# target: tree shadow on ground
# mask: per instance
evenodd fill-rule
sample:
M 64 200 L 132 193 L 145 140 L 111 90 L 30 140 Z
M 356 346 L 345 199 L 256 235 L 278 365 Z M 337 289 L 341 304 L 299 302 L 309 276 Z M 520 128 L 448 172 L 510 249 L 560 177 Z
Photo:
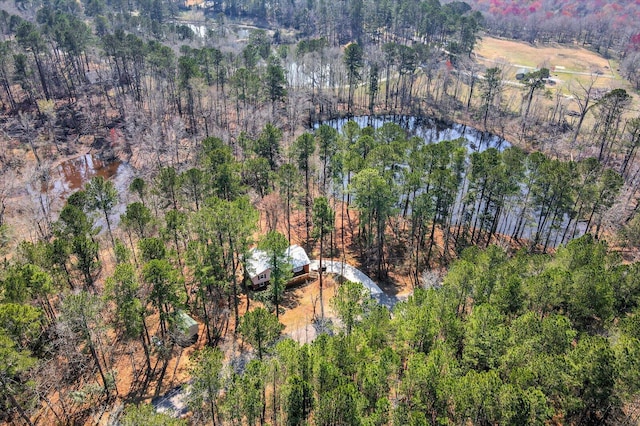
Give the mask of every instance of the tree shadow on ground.
M 295 291 L 311 285 L 315 281 L 306 281 L 299 284 L 288 286 L 282 296 L 281 306 L 287 309 L 292 309 L 297 307 L 300 305 L 302 297 L 305 293 L 301 291 Z

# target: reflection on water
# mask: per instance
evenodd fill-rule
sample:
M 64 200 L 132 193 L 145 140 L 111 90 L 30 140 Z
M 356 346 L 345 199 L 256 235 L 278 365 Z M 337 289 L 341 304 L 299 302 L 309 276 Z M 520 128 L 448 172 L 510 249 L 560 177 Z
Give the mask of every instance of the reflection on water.
M 481 152 L 489 148 L 495 148 L 502 151 L 508 148 L 512 145 L 498 136 L 456 123 L 446 123 L 427 117 L 399 116 L 360 116 L 348 119 L 346 118 L 329 120 L 324 123 L 340 131 L 348 121 L 355 121 L 361 129 L 367 126 L 377 129 L 390 122 L 398 124 L 411 136 L 417 136 L 424 139 L 425 143 L 436 143 L 448 140 L 464 139 L 469 152 Z M 519 225 L 520 215 L 525 217 L 522 230 L 519 235 L 525 239 L 534 239 L 540 214 L 540 206 L 530 207 L 523 211 L 522 200 L 528 192 L 525 185 L 521 184 L 521 193 L 505 201 L 505 207 L 500 210 L 496 227 L 499 233 L 506 235 L 513 235 Z M 556 247 L 574 237 L 579 237 L 586 232 L 585 222 L 578 222 L 574 233 L 565 233 L 561 231 L 568 226 L 570 219 L 566 212 L 559 223 L 547 225 L 545 229 L 549 236 L 548 242 L 550 247 Z M 469 186 L 468 180 L 464 179 L 455 200 L 451 215 L 451 223 L 457 223 L 460 218 L 469 213 L 468 208 L 464 206 Z M 404 194 L 399 197 L 398 208 L 403 207 L 408 198 Z M 346 186 L 350 176 L 345 176 L 343 184 Z M 318 128 L 322 123 L 316 123 L 313 127 Z M 480 222 L 479 227 L 489 229 Z M 471 162 L 467 156 L 467 167 Z
M 392 116 L 361 116 L 328 120 L 324 123 L 339 130 L 349 121 L 354 121 L 362 128 L 368 126 L 376 129 L 390 122 L 400 125 L 411 136 L 417 136 L 422 138 L 429 143 L 434 143 L 461 138 L 464 138 L 467 142 L 467 147 L 472 151 L 483 151 L 491 147 L 496 148 L 501 151 L 511 146 L 510 143 L 496 135 L 489 133 L 480 131 L 474 128 L 462 124 L 454 123 L 445 123 L 430 117 L 420 117 L 400 115 Z M 313 126 L 316 128 L 322 123 L 317 123 Z
M 108 180 L 121 172 L 120 168 L 127 165 L 118 160 L 110 162 L 106 162 L 89 153 L 62 163 L 55 168 L 51 170 L 48 181 L 42 183 L 41 192 L 49 191 L 53 195 L 64 197 L 82 188 L 86 182 L 95 176 L 101 176 Z
M 39 179 L 39 183 L 31 183 L 26 190 L 31 193 L 36 205 L 45 206 L 49 212 L 59 211 L 63 206 L 67 198 L 73 193 L 84 188 L 85 184 L 98 175 L 113 182 L 119 196 L 118 201 L 111 211 L 110 218 L 113 227 L 119 223 L 119 216 L 126 211 L 125 195 L 134 174 L 133 168 L 127 163 L 119 160 L 106 161 L 95 155 L 89 153 L 66 161 L 57 166 L 50 169 L 43 178 Z M 95 214 L 93 218 L 95 227 L 105 229 L 105 221 L 103 215 Z

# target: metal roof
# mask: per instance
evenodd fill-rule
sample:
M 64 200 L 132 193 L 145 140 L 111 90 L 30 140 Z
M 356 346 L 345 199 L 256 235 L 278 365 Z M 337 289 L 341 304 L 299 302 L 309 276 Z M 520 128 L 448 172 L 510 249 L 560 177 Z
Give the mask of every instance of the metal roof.
M 271 262 L 266 252 L 255 248 L 250 251 L 248 258 L 246 260 L 246 269 L 252 276 L 256 276 L 265 271 L 271 268 Z M 286 255 L 289 259 L 289 261 L 294 269 L 300 268 L 310 263 L 309 258 L 304 249 L 298 245 L 292 245 L 286 250 Z
M 181 310 L 177 310 L 179 311 L 176 311 L 176 318 L 179 325 L 185 329 L 189 329 L 191 327 L 195 325 L 198 326 L 198 322 L 185 312 Z

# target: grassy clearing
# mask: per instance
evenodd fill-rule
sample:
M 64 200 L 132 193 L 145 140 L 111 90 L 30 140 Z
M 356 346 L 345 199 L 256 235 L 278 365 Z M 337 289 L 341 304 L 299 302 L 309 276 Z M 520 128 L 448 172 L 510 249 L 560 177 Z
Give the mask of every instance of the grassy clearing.
M 523 42 L 499 39 L 491 37 L 483 37 L 475 51 L 477 60 L 488 66 L 497 63 L 505 63 L 510 65 L 506 75 L 508 79 L 515 79 L 515 74 L 520 67 L 540 68 L 544 67 L 549 68 L 554 79 L 559 80 L 559 87 L 563 89 L 570 84 L 579 82 L 585 84 L 589 82 L 593 73 L 599 75 L 595 86 L 604 89 L 608 89 L 620 87 L 627 88 L 628 84 L 617 72 L 616 64 L 595 53 L 581 47 L 553 45 L 536 46 Z
M 551 91 L 560 90 L 565 97 L 570 95 L 572 87 L 576 88 L 580 84 L 589 86 L 593 74 L 598 76 L 593 87 L 607 91 L 616 88 L 623 88 L 633 95 L 633 102 L 630 114 L 636 114 L 640 109 L 640 100 L 628 81 L 621 77 L 618 71 L 619 62 L 606 59 L 596 53 L 579 46 L 563 46 L 554 44 L 550 45 L 536 46 L 528 43 L 501 39 L 485 36 L 478 43 L 475 50 L 476 59 L 480 64 L 490 67 L 499 64 L 505 69 L 505 76 L 507 80 L 515 80 L 515 75 L 521 67 L 541 68 L 545 67 L 550 69 L 552 78 L 558 83 L 555 87 L 547 86 Z
M 479 59 L 495 60 L 503 59 L 515 66 L 521 65 L 531 67 L 564 67 L 567 71 L 582 72 L 601 72 L 612 76 L 608 60 L 592 52 L 581 47 L 574 47 L 554 45 L 536 46 L 523 42 L 499 39 L 485 36 L 479 42 L 475 50 Z

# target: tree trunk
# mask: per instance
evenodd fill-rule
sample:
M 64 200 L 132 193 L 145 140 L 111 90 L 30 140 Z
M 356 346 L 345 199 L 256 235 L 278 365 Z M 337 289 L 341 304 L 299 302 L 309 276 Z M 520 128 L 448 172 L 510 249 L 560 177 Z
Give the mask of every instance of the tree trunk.
M 15 398 L 13 394 L 8 390 L 5 382 L 3 378 L 0 378 L 0 385 L 6 390 L 5 395 L 7 395 L 10 401 L 12 406 L 14 407 L 29 426 L 33 426 L 33 423 L 27 415 L 24 410 L 20 404 Z
M 276 381 L 277 365 L 274 366 L 273 377 L 273 383 L 272 404 L 272 413 L 273 425 L 277 425 L 278 424 L 277 413 L 277 390 Z
M 471 76 L 471 81 L 469 94 L 466 105 L 466 109 L 467 111 L 470 109 L 471 101 L 476 80 L 474 75 Z
M 150 374 L 152 369 L 151 364 L 150 351 L 147 342 L 147 336 L 148 338 L 146 324 L 143 317 L 142 322 L 143 324 L 143 328 L 140 335 L 140 338 L 145 356 L 145 360 L 147 371 L 147 375 L 149 375 Z
M 92 357 L 94 360 L 99 371 L 99 373 L 103 382 L 104 388 L 104 392 L 107 397 L 109 397 L 109 393 L 108 382 L 105 375 L 102 367 L 100 363 L 98 355 L 92 342 L 88 342 L 89 346 Z
M 41 62 L 35 50 L 33 52 L 34 57 L 38 70 L 38 71 L 46 100 L 50 100 L 51 98 L 46 80 L 42 66 Z
M 306 246 L 309 246 L 310 231 L 311 221 L 311 212 L 310 214 L 311 206 L 310 193 L 309 170 L 309 165 L 307 164 L 305 171 L 305 184 L 306 188 L 305 205 L 305 215 L 306 237 Z
M 319 265 L 319 296 L 321 312 L 321 323 L 324 327 L 324 316 L 323 293 L 323 242 L 324 238 L 321 232 L 320 238 L 320 242 Z M 321 223 L 321 228 L 323 225 Z

